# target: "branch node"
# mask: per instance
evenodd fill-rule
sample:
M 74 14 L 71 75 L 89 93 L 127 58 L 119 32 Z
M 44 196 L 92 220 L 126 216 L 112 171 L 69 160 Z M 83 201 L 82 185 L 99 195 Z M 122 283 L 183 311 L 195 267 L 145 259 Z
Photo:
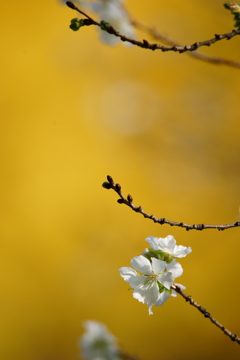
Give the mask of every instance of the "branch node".
M 149 44 L 147 40 L 143 39 L 143 44 L 144 46 L 142 47 L 149 48 Z
M 195 50 L 199 49 L 198 48 L 198 44 L 200 44 L 196 42 L 196 44 L 195 42 L 192 46 L 192 51 Z
M 232 341 L 236 341 L 237 337 L 238 337 L 237 334 L 231 334 L 231 339 Z
M 152 44 L 152 47 L 151 48 L 153 51 L 157 49 L 157 44 Z
M 205 308 L 204 316 L 205 318 L 209 318 L 210 317 L 210 313 L 208 311 L 207 312 Z

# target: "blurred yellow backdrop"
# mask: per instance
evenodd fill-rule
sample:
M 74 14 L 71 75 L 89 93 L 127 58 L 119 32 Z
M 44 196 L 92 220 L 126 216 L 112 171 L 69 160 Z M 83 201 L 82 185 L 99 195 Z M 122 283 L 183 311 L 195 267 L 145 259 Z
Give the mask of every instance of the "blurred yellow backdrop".
M 0 207 L 1 229 L 1 360 L 79 360 L 78 340 L 83 331 L 82 321 L 89 319 L 103 321 L 119 339 L 127 352 L 138 355 L 141 360 L 174 359 L 239 359 L 239 345 L 233 343 L 206 319 L 180 298 L 172 298 L 162 307 L 154 308 L 154 315 L 149 317 L 147 307 L 133 299 L 126 283 L 120 278 L 118 268 L 130 265 L 131 258 L 140 254 L 148 244 L 143 240 L 149 235 L 164 237 L 172 233 L 180 244 L 192 247 L 193 253 L 181 261 L 185 272 L 180 282 L 187 287 L 186 292 L 211 312 L 213 316 L 235 333 L 240 334 L 239 309 L 239 271 L 240 231 L 236 229 L 220 232 L 213 230 L 196 232 L 154 224 L 116 203 L 117 195 L 100 187 L 108 173 L 121 184 L 125 194 L 131 193 L 135 203 L 156 216 L 189 223 L 225 223 L 237 221 L 240 202 L 240 145 L 239 70 L 230 67 L 216 66 L 193 59 L 184 54 L 153 52 L 120 44 L 110 48 L 99 41 L 99 33 L 92 27 L 80 29 L 76 34 L 69 29 L 70 19 L 78 15 L 58 1 L 23 1 L 2 2 L 1 59 L 1 126 L 0 135 L 1 157 L 1 203 Z M 129 0 L 127 6 L 136 17 L 170 35 L 184 45 L 212 38 L 213 34 L 229 32 L 233 27 L 231 15 L 224 9 L 220 0 L 173 1 L 169 2 L 156 0 L 150 2 Z M 240 39 L 236 37 L 230 41 L 222 41 L 202 51 L 207 54 L 240 60 Z M 147 34 L 137 33 L 138 39 L 147 38 Z

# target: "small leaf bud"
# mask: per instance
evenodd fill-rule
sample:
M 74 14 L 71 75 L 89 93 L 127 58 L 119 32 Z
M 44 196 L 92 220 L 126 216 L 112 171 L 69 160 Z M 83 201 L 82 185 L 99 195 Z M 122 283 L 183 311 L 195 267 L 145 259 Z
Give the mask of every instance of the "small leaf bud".
M 106 189 L 111 189 L 111 184 L 108 182 L 103 182 L 102 187 Z
M 120 204 L 122 204 L 124 202 L 123 199 L 121 199 L 121 198 L 116 201 Z
M 81 28 L 80 27 L 84 26 L 84 19 L 75 18 L 71 20 L 70 27 L 73 31 L 77 31 Z
M 133 202 L 133 199 L 131 195 L 129 194 L 127 197 L 128 202 L 131 203 Z
M 107 175 L 107 179 L 109 183 L 113 185 L 114 183 L 113 178 L 109 175 Z
M 108 31 L 111 26 L 109 23 L 103 20 L 100 21 L 100 26 L 103 31 Z
M 118 192 L 122 191 L 121 190 L 121 185 L 117 183 L 115 186 L 115 190 Z
M 71 1 L 67 1 L 66 4 L 68 7 L 74 10 L 76 9 L 76 7 Z

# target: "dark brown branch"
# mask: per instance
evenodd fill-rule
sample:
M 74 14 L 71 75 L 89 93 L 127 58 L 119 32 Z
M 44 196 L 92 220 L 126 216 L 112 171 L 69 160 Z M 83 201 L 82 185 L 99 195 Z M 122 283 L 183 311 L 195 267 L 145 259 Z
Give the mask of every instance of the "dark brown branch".
M 208 311 L 192 299 L 192 297 L 184 293 L 180 288 L 180 287 L 175 284 L 174 283 L 171 287 L 171 288 L 184 298 L 188 303 L 198 309 L 204 316 L 206 318 L 207 318 L 215 325 L 226 335 L 233 341 L 236 341 L 239 345 L 240 343 L 240 338 L 235 334 L 234 334 L 227 329 L 215 319 L 212 316 Z
M 149 219 L 161 225 L 166 224 L 170 225 L 171 226 L 176 226 L 184 228 L 188 231 L 191 230 L 195 230 L 216 229 L 220 231 L 221 231 L 232 228 L 239 227 L 240 227 L 240 221 L 238 222 L 222 225 L 197 224 L 190 225 L 183 222 L 177 222 L 169 220 L 165 218 L 158 218 L 154 215 L 151 215 L 147 213 L 143 210 L 141 206 L 135 206 L 133 203 L 133 199 L 131 195 L 129 195 L 125 198 L 121 190 L 121 185 L 117 183 L 118 184 L 115 184 L 111 176 L 108 175 L 107 178 L 108 181 L 103 183 L 103 187 L 107 189 L 112 189 L 118 194 L 119 198 L 117 201 L 118 203 L 127 205 L 129 207 L 134 211 L 143 215 L 144 217 Z
M 123 35 L 115 30 L 111 25 L 104 22 L 99 23 L 93 19 L 88 15 L 81 10 L 71 2 L 67 0 L 66 5 L 72 9 L 75 10 L 89 19 L 92 25 L 95 25 L 101 27 L 105 31 L 120 38 L 124 42 L 128 42 L 136 46 L 147 49 L 152 50 L 160 50 L 164 52 L 168 51 L 172 51 L 182 53 L 189 51 L 194 51 L 203 46 L 209 46 L 213 44 L 218 41 L 225 39 L 230 40 L 235 36 L 240 34 L 240 28 L 232 30 L 232 32 L 224 34 L 215 34 L 214 38 L 209 40 L 200 42 L 196 42 L 192 45 L 180 46 L 175 45 L 173 46 L 165 46 L 158 44 L 150 44 L 147 40 L 139 41 Z
M 131 22 L 133 26 L 149 34 L 155 39 L 161 41 L 166 44 L 172 46 L 180 46 L 177 42 L 168 36 L 161 33 L 160 31 L 153 27 L 151 27 L 145 24 L 138 20 L 132 18 Z M 189 51 L 191 52 L 186 52 L 187 55 L 198 59 L 203 61 L 212 63 L 218 65 L 225 65 L 237 68 L 240 68 L 240 62 L 237 62 L 232 60 L 219 57 L 214 57 L 203 54 L 198 52 L 198 51 L 193 52 Z M 129 16 L 131 20 L 131 16 L 129 15 Z

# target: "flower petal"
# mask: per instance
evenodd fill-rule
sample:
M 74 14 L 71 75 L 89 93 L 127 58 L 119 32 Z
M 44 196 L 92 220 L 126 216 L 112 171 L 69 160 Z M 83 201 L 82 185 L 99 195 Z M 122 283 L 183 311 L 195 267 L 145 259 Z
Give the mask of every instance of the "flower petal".
M 150 259 L 152 260 L 152 268 L 154 273 L 157 274 L 158 274 L 165 270 L 165 269 L 167 265 L 168 264 L 164 261 L 154 258 Z
M 125 281 L 130 282 L 128 281 L 131 276 L 136 276 L 138 275 L 136 271 L 130 267 L 123 267 L 119 269 L 120 273 L 120 274 L 123 278 Z
M 168 272 L 171 272 L 174 278 L 176 278 L 182 275 L 183 271 L 183 269 L 180 263 L 179 263 L 174 260 L 175 261 L 173 261 L 169 264 L 167 264 L 166 268 Z
M 176 241 L 172 235 L 169 235 L 165 238 L 159 238 L 158 245 L 159 243 L 159 249 L 170 254 L 173 254 L 176 243 Z
M 136 288 L 133 293 L 133 297 L 143 303 L 147 303 L 148 305 L 149 310 L 149 314 L 152 314 L 151 306 L 155 304 L 155 303 L 158 299 L 159 295 L 159 291 L 158 286 L 156 282 L 152 282 L 148 287 L 147 284 L 145 286 Z
M 180 258 L 184 257 L 190 253 L 192 252 L 192 248 L 190 247 L 188 247 L 188 248 L 181 245 L 177 246 L 176 244 L 173 255 L 178 258 Z
M 133 277 L 130 277 L 128 282 L 130 283 L 131 288 L 135 289 L 137 288 L 141 288 L 145 286 L 147 280 L 146 276 L 135 276 L 137 277 L 131 276 Z
M 131 264 L 135 269 L 144 274 L 150 274 L 152 270 L 152 267 L 150 261 L 145 257 L 141 255 L 136 257 L 135 257 L 131 260 Z
M 151 236 L 148 236 L 145 240 L 148 242 L 153 250 L 158 250 L 159 248 L 158 242 L 159 238 Z
M 140 294 L 141 293 L 137 291 L 133 291 L 133 298 L 137 299 L 139 302 L 144 303 L 144 297 Z
M 171 272 L 166 272 L 157 276 L 157 279 L 165 288 L 170 289 L 172 285 L 174 280 L 173 276 Z
M 160 294 L 158 299 L 155 305 L 158 306 L 164 305 L 163 304 L 170 296 L 170 294 L 169 294 L 164 291 L 164 292 Z

